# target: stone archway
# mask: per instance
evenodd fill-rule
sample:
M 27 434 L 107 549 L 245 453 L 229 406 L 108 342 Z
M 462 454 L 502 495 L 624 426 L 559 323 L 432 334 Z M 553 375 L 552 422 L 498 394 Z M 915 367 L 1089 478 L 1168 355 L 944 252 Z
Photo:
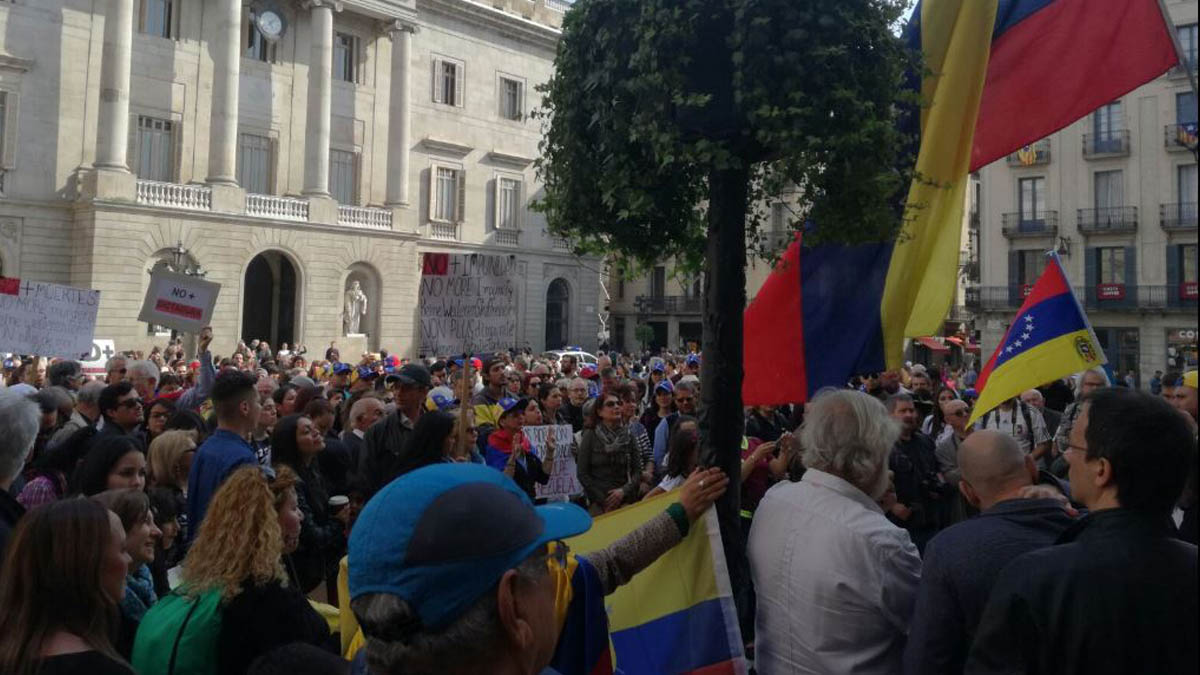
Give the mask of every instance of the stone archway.
M 298 340 L 298 299 L 300 284 L 300 277 L 297 267 L 284 252 L 276 250 L 267 250 L 254 256 L 247 267 L 244 275 L 241 337 L 247 344 L 256 339 L 269 341 L 273 349 L 279 349 L 282 342 L 293 346 Z
M 547 290 L 546 301 L 545 344 L 546 349 L 558 349 L 567 346 L 570 341 L 570 288 L 567 281 L 561 278 L 556 278 L 550 282 Z

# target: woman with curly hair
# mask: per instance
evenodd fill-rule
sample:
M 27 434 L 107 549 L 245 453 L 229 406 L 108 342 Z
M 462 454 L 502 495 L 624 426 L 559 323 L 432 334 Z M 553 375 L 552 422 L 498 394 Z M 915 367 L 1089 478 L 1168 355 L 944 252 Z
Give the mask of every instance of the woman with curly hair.
M 144 616 L 134 649 L 133 662 L 136 672 L 165 672 L 180 628 L 162 625 L 178 617 L 178 605 L 173 613 L 170 601 L 175 595 L 194 600 L 214 594 L 220 597 L 220 634 L 210 652 L 193 656 L 217 660 L 217 673 L 244 674 L 255 658 L 282 645 L 300 642 L 337 650 L 327 623 L 299 590 L 288 585 L 282 557 L 298 545 L 302 516 L 297 501 L 295 473 L 280 465 L 271 479 L 258 466 L 246 466 L 235 470 L 217 491 L 182 566 L 181 586 Z M 198 652 L 207 646 L 188 641 Z M 174 658 L 194 658 L 180 654 Z

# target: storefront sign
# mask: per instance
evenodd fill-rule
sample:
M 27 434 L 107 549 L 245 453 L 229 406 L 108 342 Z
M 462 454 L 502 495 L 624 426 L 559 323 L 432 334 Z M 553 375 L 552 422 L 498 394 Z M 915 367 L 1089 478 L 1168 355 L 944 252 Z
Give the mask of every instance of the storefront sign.
M 1197 328 L 1177 328 L 1167 330 L 1167 353 L 1166 368 L 1173 370 L 1189 370 L 1197 367 L 1198 357 L 1197 337 L 1198 333 Z
M 1180 298 L 1187 300 L 1194 300 L 1198 298 L 1198 286 L 1197 282 L 1183 282 L 1180 287 Z
M 1121 300 L 1125 299 L 1125 284 L 1099 284 L 1097 287 L 1097 298 L 1100 300 Z

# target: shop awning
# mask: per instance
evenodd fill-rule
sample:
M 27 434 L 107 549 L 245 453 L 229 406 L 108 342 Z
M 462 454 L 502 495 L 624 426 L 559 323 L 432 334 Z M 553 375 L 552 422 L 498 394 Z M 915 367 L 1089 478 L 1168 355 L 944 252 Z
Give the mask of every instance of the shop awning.
M 947 353 L 951 350 L 947 347 L 936 339 L 931 337 L 917 337 L 916 341 L 923 346 L 936 353 Z
M 944 339 L 948 342 L 957 346 L 962 347 L 963 345 L 963 340 L 957 337 L 953 336 L 949 336 Z

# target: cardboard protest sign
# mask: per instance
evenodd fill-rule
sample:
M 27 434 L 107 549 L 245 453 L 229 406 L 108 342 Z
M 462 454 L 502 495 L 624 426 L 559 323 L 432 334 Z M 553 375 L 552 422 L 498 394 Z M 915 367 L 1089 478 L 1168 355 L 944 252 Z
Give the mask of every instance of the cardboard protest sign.
M 516 261 L 509 256 L 470 254 L 425 253 L 419 294 L 420 316 L 420 350 L 428 354 L 447 354 L 492 352 L 509 349 L 515 345 L 518 324 L 517 303 Z
M 78 359 L 90 353 L 100 297 L 100 291 L 76 288 L 50 283 L 0 277 L 0 352 Z
M 569 425 L 549 425 L 543 426 L 524 427 L 523 431 L 539 459 L 545 459 L 547 448 L 547 436 L 553 433 L 555 441 L 555 450 L 553 470 L 547 485 L 536 485 L 536 497 L 554 500 L 563 500 L 582 493 L 583 489 L 578 480 L 575 459 L 571 451 L 574 438 L 573 428 Z
M 190 333 L 197 333 L 210 324 L 215 303 L 220 290 L 220 284 L 196 277 L 175 273 L 161 268 L 153 271 L 145 299 L 137 320 Z
M 105 367 L 109 359 L 116 354 L 115 343 L 112 339 L 93 339 L 90 353 L 86 354 L 80 362 L 83 373 L 87 375 L 98 375 L 102 376 L 106 374 Z

